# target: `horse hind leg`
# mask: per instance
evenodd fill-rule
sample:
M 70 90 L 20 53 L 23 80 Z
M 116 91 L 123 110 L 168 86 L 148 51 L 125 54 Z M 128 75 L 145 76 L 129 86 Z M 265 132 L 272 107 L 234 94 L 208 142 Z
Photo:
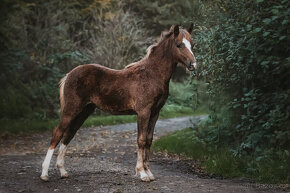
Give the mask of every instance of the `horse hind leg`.
M 62 138 L 61 143 L 59 150 L 59 153 L 57 158 L 56 165 L 59 169 L 61 176 L 61 178 L 65 178 L 69 177 L 69 176 L 64 166 L 64 159 L 67 148 L 67 146 L 73 138 L 75 135 L 77 131 L 90 114 L 94 112 L 96 106 L 92 103 L 91 103 L 86 106 L 83 109 L 71 122 L 68 128 L 65 132 Z
M 64 157 L 67 149 L 67 145 L 65 145 L 62 143 L 61 142 L 59 149 L 59 153 L 57 157 L 56 165 L 58 168 L 61 174 L 61 178 L 66 178 L 70 176 L 68 174 L 64 167 Z
M 54 151 L 55 148 L 61 139 L 63 135 L 64 131 L 68 126 L 72 118 L 71 118 L 67 116 L 62 116 L 61 120 L 59 124 L 53 131 L 52 139 L 51 140 L 50 145 L 45 158 L 42 164 L 42 173 L 40 177 L 43 181 L 48 181 L 48 171 L 51 159 L 53 155 Z
M 65 132 L 69 126 L 71 122 L 75 117 L 81 109 L 81 105 L 76 103 L 74 107 L 70 107 L 70 109 L 64 108 L 62 112 L 61 119 L 59 124 L 53 131 L 52 139 L 51 140 L 50 145 L 45 158 L 42 165 L 42 173 L 40 177 L 43 181 L 48 181 L 48 171 L 51 159 L 53 155 L 55 148 L 63 137 L 63 136 Z M 66 150 L 63 146 L 61 147 L 62 151 L 65 151 Z

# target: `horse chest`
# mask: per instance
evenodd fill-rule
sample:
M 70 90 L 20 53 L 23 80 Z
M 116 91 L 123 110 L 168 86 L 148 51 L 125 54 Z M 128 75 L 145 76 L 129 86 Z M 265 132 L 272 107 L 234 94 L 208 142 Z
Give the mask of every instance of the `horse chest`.
M 169 95 L 169 90 L 168 88 L 164 88 L 160 90 L 156 98 L 155 99 L 155 104 L 156 108 L 161 109 L 165 103 Z

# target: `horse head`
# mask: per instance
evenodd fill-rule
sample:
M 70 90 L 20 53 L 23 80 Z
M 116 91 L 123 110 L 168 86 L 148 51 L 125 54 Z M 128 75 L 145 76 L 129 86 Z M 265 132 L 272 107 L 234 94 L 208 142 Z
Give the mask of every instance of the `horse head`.
M 184 65 L 187 69 L 191 71 L 195 69 L 196 67 L 196 60 L 194 55 L 192 51 L 193 43 L 193 42 L 191 39 L 191 33 L 193 28 L 193 24 L 191 24 L 189 28 L 187 30 L 179 27 L 178 25 L 174 26 L 171 27 L 170 30 L 174 35 L 174 42 L 173 51 L 175 52 L 175 56 L 178 62 L 179 62 Z

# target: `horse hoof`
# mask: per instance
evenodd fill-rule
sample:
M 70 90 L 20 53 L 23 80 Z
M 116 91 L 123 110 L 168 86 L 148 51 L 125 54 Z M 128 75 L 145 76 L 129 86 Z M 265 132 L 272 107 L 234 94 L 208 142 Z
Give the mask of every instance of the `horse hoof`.
M 154 181 L 155 179 L 156 178 L 152 175 L 153 176 L 149 176 L 150 181 Z
M 150 181 L 154 181 L 155 179 L 155 178 L 149 169 L 147 171 L 146 169 L 146 174 L 147 174 L 150 180 Z
M 63 174 L 61 175 L 61 179 L 64 179 L 69 177 L 68 173 Z
M 146 182 L 150 182 L 150 178 L 147 176 L 143 176 L 145 177 L 141 178 L 141 181 Z
M 40 179 L 45 182 L 49 181 L 49 180 L 48 176 L 40 176 Z

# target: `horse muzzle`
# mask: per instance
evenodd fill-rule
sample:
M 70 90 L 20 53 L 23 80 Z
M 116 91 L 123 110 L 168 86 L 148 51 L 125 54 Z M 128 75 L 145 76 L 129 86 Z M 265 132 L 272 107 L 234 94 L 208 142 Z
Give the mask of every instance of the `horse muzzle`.
M 195 68 L 196 70 L 196 64 L 197 66 L 196 62 L 197 61 L 193 62 L 190 62 L 186 65 L 188 69 L 188 70 L 193 71 Z

